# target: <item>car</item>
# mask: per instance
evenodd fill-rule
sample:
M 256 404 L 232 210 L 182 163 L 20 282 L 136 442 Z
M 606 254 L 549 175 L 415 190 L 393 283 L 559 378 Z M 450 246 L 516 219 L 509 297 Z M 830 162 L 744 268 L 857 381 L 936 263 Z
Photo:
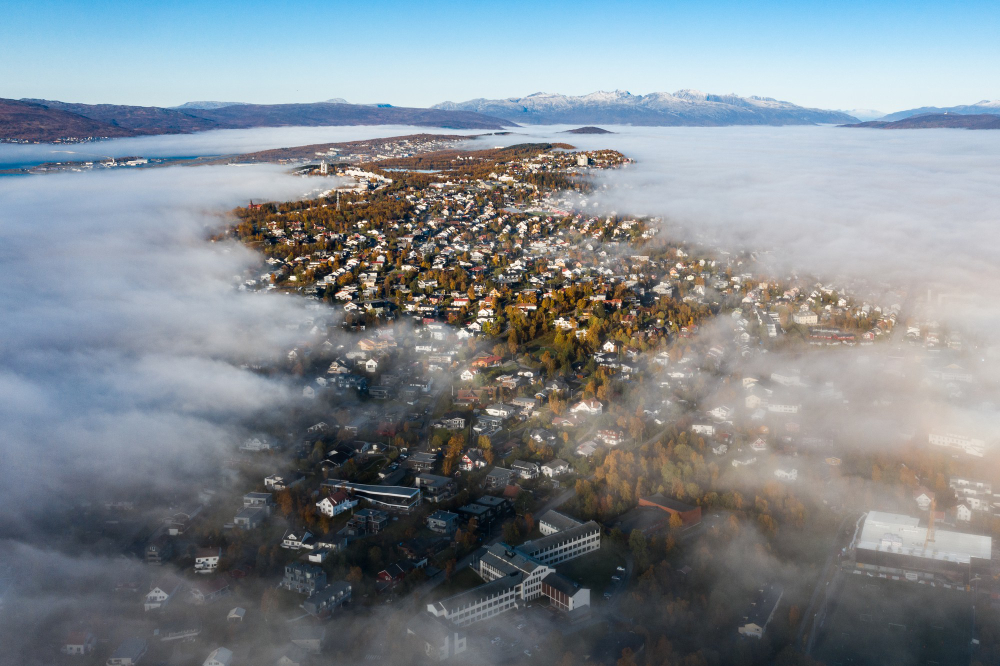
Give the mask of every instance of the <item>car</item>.
M 501 637 L 496 637 L 491 640 L 491 643 L 495 645 L 499 643 L 501 639 L 499 638 Z
M 621 566 L 617 566 L 617 571 L 621 572 L 625 572 L 626 571 L 625 567 Z
M 613 595 L 612 594 L 611 592 L 606 592 L 605 591 L 604 596 L 607 599 L 611 599 Z
M 524 654 L 529 657 L 533 656 L 532 655 L 532 654 L 528 649 L 524 650 Z
M 613 581 L 619 581 L 622 579 L 618 576 L 612 576 L 611 579 Z

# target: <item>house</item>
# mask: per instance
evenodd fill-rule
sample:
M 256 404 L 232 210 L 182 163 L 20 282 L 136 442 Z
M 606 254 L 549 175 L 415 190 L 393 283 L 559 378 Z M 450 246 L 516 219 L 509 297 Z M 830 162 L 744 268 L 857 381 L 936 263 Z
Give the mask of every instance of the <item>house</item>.
M 718 456 L 725 455 L 728 450 L 728 445 L 724 444 L 719 445 L 712 448 L 713 453 Z
M 242 622 L 245 617 L 246 609 L 239 607 L 235 607 L 230 610 L 227 616 L 227 622 Z
M 148 647 L 147 641 L 141 638 L 133 637 L 124 640 L 114 651 L 111 656 L 106 662 L 107 666 L 133 666 L 139 663 L 147 651 Z
M 692 431 L 696 434 L 707 436 L 713 436 L 715 433 L 715 426 L 708 424 L 693 424 L 691 427 Z
M 598 447 L 596 442 L 588 440 L 588 441 L 581 443 L 575 450 L 576 455 L 583 457 L 590 457 L 595 453 Z
M 152 585 L 149 591 L 144 598 L 144 608 L 147 612 L 153 610 L 164 608 L 174 597 L 181 588 L 180 582 L 168 579 L 164 579 Z
M 774 584 L 761 588 L 756 592 L 743 618 L 742 623 L 738 628 L 738 634 L 759 639 L 763 636 L 783 595 L 783 589 L 779 586 Z
M 624 434 L 621 430 L 607 429 L 598 430 L 596 437 L 609 446 L 616 446 L 620 444 L 624 441 Z
M 756 452 L 762 452 L 767 450 L 767 445 L 765 441 L 761 438 L 757 438 L 754 442 L 749 445 L 751 449 Z
M 782 480 L 791 481 L 795 481 L 797 478 L 797 469 L 785 470 L 781 469 L 777 469 L 774 473 L 777 478 Z
M 182 619 L 169 622 L 153 630 L 153 634 L 154 638 L 158 638 L 161 643 L 175 642 L 189 642 L 195 640 L 202 632 L 202 625 L 201 621 L 190 616 L 187 616 Z
M 378 573 L 376 577 L 380 582 L 391 586 L 401 581 L 417 567 L 412 563 L 407 560 L 399 560 L 389 565 Z
M 327 587 L 327 575 L 321 568 L 300 562 L 295 562 L 285 566 L 284 577 L 279 584 L 282 588 L 302 594 L 310 594 Z
M 210 548 L 201 548 L 196 551 L 194 568 L 197 573 L 206 574 L 214 572 L 218 567 L 222 552 L 221 547 L 214 547 Z
M 331 517 L 341 514 L 357 506 L 358 500 L 349 496 L 348 493 L 342 490 L 338 490 L 325 498 L 316 504 L 319 513 L 326 516 Z
M 479 449 L 470 449 L 460 458 L 459 468 L 463 471 L 472 471 L 485 468 L 488 464 L 484 457 L 483 452 Z
M 386 512 L 370 508 L 366 508 L 358 511 L 349 519 L 344 529 L 346 535 L 357 537 L 378 533 L 388 525 L 390 515 Z
M 509 484 L 515 475 L 514 471 L 500 467 L 495 467 L 485 476 L 484 484 L 486 488 L 504 488 Z
M 459 515 L 448 511 L 438 510 L 431 514 L 427 519 L 427 526 L 431 531 L 442 534 L 453 534 L 458 527 Z
M 465 652 L 467 648 L 467 638 L 453 623 L 443 618 L 439 618 L 429 614 L 422 613 L 415 616 L 407 625 L 407 637 L 411 637 L 419 646 L 423 655 L 433 661 L 443 662 Z
M 265 477 L 264 482 L 266 488 L 275 491 L 280 491 L 297 485 L 303 482 L 305 478 L 302 473 L 297 472 L 295 473 L 275 474 Z
M 173 541 L 164 534 L 160 533 L 147 544 L 145 552 L 145 560 L 147 564 L 159 566 L 168 561 L 173 555 Z
M 571 412 L 576 413 L 595 415 L 603 414 L 603 406 L 601 402 L 594 399 L 580 401 L 571 408 Z
M 279 650 L 274 662 L 276 666 L 303 666 L 309 658 L 309 653 L 297 645 L 291 644 Z
M 497 404 L 488 405 L 485 412 L 491 416 L 503 419 L 511 417 L 514 414 L 515 410 L 512 406 L 497 403 Z
M 217 577 L 207 581 L 194 584 L 191 589 L 192 601 L 197 605 L 203 605 L 214 602 L 230 594 L 229 584 L 225 577 Z
M 445 501 L 453 496 L 456 490 L 457 486 L 452 478 L 426 473 L 416 474 L 414 485 L 421 490 L 425 498 L 436 503 Z
M 344 581 L 336 581 L 328 586 L 311 594 L 302 604 L 302 608 L 307 612 L 316 617 L 328 617 L 333 611 L 349 602 L 351 598 L 352 588 L 350 584 Z M 307 647 L 300 643 L 295 643 L 303 647 Z
M 231 666 L 233 659 L 233 652 L 224 647 L 219 647 L 212 651 L 204 661 L 202 666 Z
M 411 469 L 422 472 L 430 471 L 436 464 L 438 459 L 438 455 L 434 453 L 424 452 L 418 452 L 412 454 L 406 462 Z
M 540 472 L 538 463 L 516 460 L 511 465 L 511 470 L 515 472 L 521 479 L 528 480 L 533 479 L 538 477 Z
M 97 644 L 97 639 L 90 631 L 74 631 L 67 635 L 61 648 L 60 653 L 68 655 L 86 655 L 92 653 Z
M 732 418 L 734 411 L 731 407 L 725 406 L 718 406 L 708 411 L 707 414 L 717 421 L 727 421 Z
M 964 503 L 959 503 L 954 509 L 954 516 L 957 521 L 968 523 L 972 521 L 973 511 Z
M 912 491 L 913 499 L 921 510 L 928 510 L 935 499 L 935 495 L 933 491 L 928 490 L 928 489 L 922 486 Z
M 569 464 L 565 461 L 557 458 L 542 465 L 541 468 L 541 472 L 547 477 L 554 478 L 570 472 L 571 469 Z
M 281 547 L 292 550 L 313 549 L 313 534 L 307 530 L 302 530 L 292 529 L 286 531 L 282 538 Z

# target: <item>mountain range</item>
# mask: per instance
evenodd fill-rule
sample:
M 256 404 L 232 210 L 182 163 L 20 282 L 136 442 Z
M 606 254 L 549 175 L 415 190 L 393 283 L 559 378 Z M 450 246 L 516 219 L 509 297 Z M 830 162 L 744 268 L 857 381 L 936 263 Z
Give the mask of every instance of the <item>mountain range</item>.
M 950 114 L 973 115 L 981 114 L 1000 115 L 1000 100 L 983 100 L 974 104 L 948 107 L 923 107 L 891 113 L 880 118 L 877 120 L 889 122 L 920 115 L 935 114 Z
M 857 122 L 857 118 L 841 112 L 808 108 L 766 97 L 741 97 L 734 94 L 718 95 L 692 90 L 681 90 L 674 93 L 655 93 L 636 95 L 626 91 L 617 90 L 610 92 L 601 91 L 582 96 L 536 93 L 529 96 L 494 100 L 476 99 L 460 103 L 444 102 L 431 108 L 450 111 L 471 111 L 525 124 L 623 124 L 655 126 L 786 125 Z
M 940 114 L 928 114 L 912 116 L 893 121 L 872 121 L 855 124 L 842 125 L 843 127 L 856 128 L 895 129 L 919 129 L 942 128 L 969 129 L 1000 129 L 1000 115 L 983 113 L 975 114 L 942 113 Z
M 100 104 L 94 105 L 35 99 L 15 100 L 0 98 L 0 140 L 47 142 L 71 139 L 110 138 L 149 135 L 190 133 L 215 129 L 239 129 L 259 127 L 356 125 L 403 125 L 457 129 L 503 129 L 512 125 L 509 121 L 469 111 L 397 107 L 385 105 L 358 105 L 335 102 L 265 105 L 236 103 L 196 102 L 183 108 L 171 108 Z

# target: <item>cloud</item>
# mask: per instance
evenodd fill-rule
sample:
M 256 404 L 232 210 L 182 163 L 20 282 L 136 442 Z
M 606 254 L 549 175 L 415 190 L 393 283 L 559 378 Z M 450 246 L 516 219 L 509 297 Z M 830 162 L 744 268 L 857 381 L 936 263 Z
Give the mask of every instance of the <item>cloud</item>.
M 265 378 L 240 367 L 248 361 L 271 358 L 305 338 L 293 325 L 313 315 L 301 299 L 235 291 L 234 279 L 259 264 L 260 257 L 231 242 L 208 243 L 208 236 L 227 222 L 221 212 L 250 198 L 296 198 L 311 185 L 276 168 L 179 168 L 0 179 L 0 197 L 5 203 L 0 238 L 0 260 L 6 272 L 0 288 L 0 399 L 0 497 L 10 519 L 49 505 L 45 498 L 55 494 L 71 497 L 71 504 L 97 490 L 115 489 L 128 480 L 162 488 L 187 478 L 233 443 L 234 429 L 255 415 L 293 402 L 294 392 L 284 381 Z

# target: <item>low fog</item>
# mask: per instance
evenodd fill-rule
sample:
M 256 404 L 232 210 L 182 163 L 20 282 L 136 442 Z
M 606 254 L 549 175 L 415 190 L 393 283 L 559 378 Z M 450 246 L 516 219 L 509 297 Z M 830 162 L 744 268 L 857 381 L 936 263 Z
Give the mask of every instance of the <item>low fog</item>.
M 252 197 L 294 198 L 303 194 L 309 183 L 272 168 L 237 169 L 215 167 L 194 169 L 182 168 L 0 179 L 0 198 L 4 203 L 4 222 L 0 230 L 0 257 L 6 277 L 0 286 L 0 308 L 6 313 L 0 325 L 0 496 L 8 529 L 57 495 L 81 500 L 96 491 L 139 479 L 153 487 L 165 487 L 199 469 L 233 439 L 226 424 L 287 403 L 288 387 L 239 368 L 242 363 L 268 358 L 301 335 L 286 326 L 304 318 L 304 303 L 292 298 L 236 292 L 234 278 L 260 259 L 236 244 L 207 242 L 212 230 L 227 223 L 221 212 Z

